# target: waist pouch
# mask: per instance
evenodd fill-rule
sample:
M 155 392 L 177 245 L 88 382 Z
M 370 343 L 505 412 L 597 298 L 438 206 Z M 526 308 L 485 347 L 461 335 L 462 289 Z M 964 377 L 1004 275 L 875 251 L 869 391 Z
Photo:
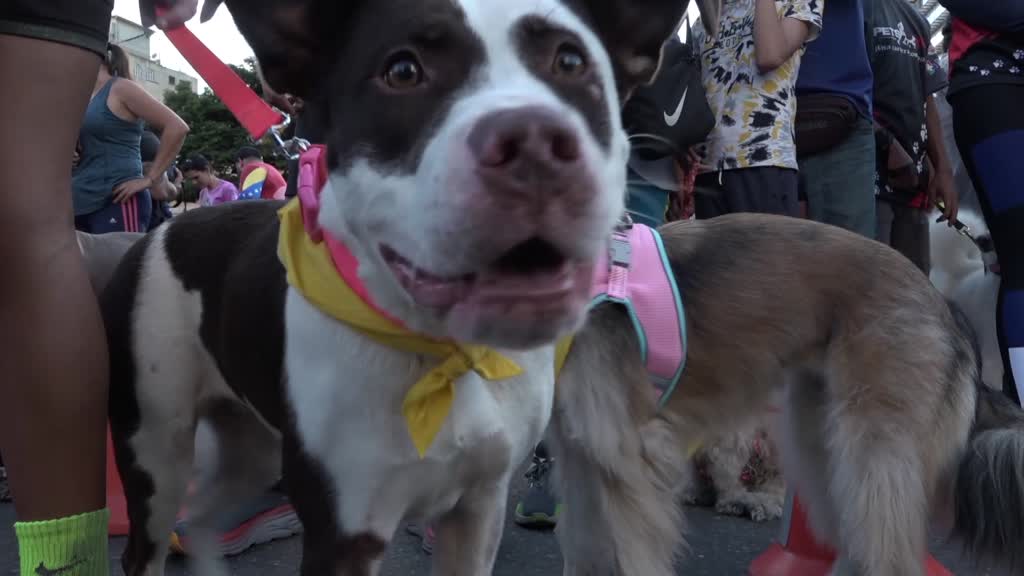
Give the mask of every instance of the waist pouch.
M 798 158 L 822 153 L 839 145 L 850 135 L 859 117 L 859 113 L 855 105 L 847 98 L 831 94 L 809 94 L 797 97 L 797 112 L 795 120 L 795 141 Z

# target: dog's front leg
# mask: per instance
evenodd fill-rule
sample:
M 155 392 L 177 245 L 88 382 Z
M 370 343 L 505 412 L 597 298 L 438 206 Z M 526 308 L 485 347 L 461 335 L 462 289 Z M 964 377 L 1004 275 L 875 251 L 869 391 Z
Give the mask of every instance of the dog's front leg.
M 433 576 L 484 576 L 492 573 L 503 532 L 508 486 L 508 478 L 496 484 L 478 488 L 464 495 L 455 508 L 442 517 L 436 527 L 437 538 L 432 571 Z

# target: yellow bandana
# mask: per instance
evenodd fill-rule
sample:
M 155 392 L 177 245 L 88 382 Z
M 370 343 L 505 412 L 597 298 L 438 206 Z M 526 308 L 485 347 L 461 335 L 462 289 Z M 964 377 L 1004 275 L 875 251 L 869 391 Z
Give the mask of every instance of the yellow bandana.
M 436 340 L 412 332 L 384 317 L 360 298 L 339 274 L 325 244 L 311 239 L 304 228 L 300 206 L 296 198 L 279 211 L 280 227 L 278 255 L 286 270 L 288 283 L 321 311 L 347 324 L 375 341 L 402 351 L 442 358 L 443 362 L 414 384 L 403 400 L 402 411 L 418 454 L 423 457 L 441 428 L 450 411 L 454 396 L 454 381 L 472 370 L 487 380 L 502 380 L 519 375 L 523 371 L 517 364 L 488 347 L 461 345 L 453 342 Z

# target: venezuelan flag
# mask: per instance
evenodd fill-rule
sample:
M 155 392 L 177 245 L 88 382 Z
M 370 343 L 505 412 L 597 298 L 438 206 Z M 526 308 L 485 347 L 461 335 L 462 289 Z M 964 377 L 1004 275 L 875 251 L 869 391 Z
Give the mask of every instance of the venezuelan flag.
M 242 188 L 238 199 L 247 200 L 261 199 L 262 192 L 268 173 L 265 167 L 257 167 L 250 172 L 242 183 Z

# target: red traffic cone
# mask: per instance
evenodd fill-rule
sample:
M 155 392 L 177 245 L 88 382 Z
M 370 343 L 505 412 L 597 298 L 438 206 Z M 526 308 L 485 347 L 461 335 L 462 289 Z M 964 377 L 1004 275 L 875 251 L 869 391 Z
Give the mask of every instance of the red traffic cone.
M 787 496 L 786 507 L 782 523 L 782 531 L 780 542 L 773 543 L 771 547 L 752 562 L 749 568 L 749 576 L 828 576 L 836 557 L 835 552 L 817 541 L 807 522 L 805 513 L 797 499 L 790 492 Z M 929 555 L 927 559 L 927 576 L 953 576 L 951 572 L 944 568 L 939 562 Z
M 119 473 L 117 468 L 111 436 L 108 426 L 107 443 L 106 488 L 107 506 L 110 512 L 108 534 L 112 536 L 126 536 L 129 531 L 129 522 L 127 512 L 127 505 Z

